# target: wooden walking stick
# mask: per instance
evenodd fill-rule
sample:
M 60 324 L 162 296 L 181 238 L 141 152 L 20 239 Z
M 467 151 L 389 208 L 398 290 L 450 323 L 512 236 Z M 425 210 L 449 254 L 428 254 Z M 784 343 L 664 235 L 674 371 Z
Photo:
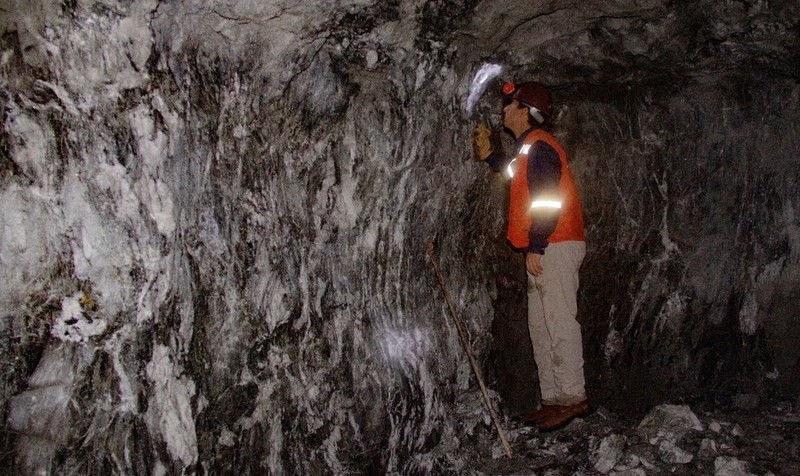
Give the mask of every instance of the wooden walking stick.
M 433 241 L 428 244 L 428 253 L 432 264 L 441 286 L 452 317 L 454 321 L 459 334 L 460 339 L 480 387 L 483 397 L 506 453 L 507 457 L 512 458 L 512 450 L 506 438 L 489 396 L 488 391 L 485 385 L 479 368 L 476 362 L 463 322 L 460 318 L 455 309 L 439 267 L 435 255 Z

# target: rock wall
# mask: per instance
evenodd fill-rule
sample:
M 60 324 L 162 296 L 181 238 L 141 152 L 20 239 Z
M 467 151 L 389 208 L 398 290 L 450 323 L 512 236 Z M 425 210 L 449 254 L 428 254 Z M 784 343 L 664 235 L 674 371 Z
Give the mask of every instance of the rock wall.
M 797 81 L 733 76 L 708 84 L 680 84 L 659 98 L 652 90 L 627 94 L 623 102 L 577 107 L 570 111 L 578 125 L 567 135 L 584 138 L 575 155 L 583 158 L 580 174 L 588 189 L 587 211 L 591 241 L 583 298 L 585 327 L 589 334 L 590 372 L 598 393 L 642 410 L 664 398 L 708 397 L 725 401 L 737 392 L 796 393 L 797 351 L 788 349 L 797 338 L 786 309 L 788 295 L 797 290 L 797 217 L 798 179 L 794 159 L 798 134 Z
M 398 471 L 435 464 L 432 452 L 459 446 L 454 399 L 476 389 L 425 251 L 433 241 L 446 276 L 454 277 L 453 295 L 469 318 L 479 353 L 491 343 L 482 332 L 492 320 L 486 283 L 493 267 L 463 266 L 494 244 L 474 227 L 491 216 L 489 202 L 475 206 L 474 175 L 461 172 L 468 160 L 468 130 L 458 98 L 465 91 L 440 46 L 417 51 L 413 41 L 427 41 L 415 16 L 403 21 L 401 8 L 358 13 L 365 2 L 298 5 L 163 5 L 153 2 L 61 3 L 39 18 L 38 28 L 26 26 L 37 9 L 21 9 L 5 36 L 3 199 L 4 344 L 16 360 L 5 362 L 3 402 L 8 404 L 6 442 L 23 468 L 56 472 L 125 473 L 235 472 L 312 474 L 374 468 Z M 378 27 L 399 32 L 391 57 L 364 38 L 350 39 L 358 30 Z

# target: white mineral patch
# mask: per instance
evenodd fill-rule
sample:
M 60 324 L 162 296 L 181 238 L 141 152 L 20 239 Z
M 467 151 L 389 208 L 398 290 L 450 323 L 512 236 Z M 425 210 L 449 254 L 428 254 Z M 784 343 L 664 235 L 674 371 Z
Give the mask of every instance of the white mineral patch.
M 107 192 L 113 199 L 117 216 L 120 220 L 128 222 L 132 224 L 137 223 L 141 218 L 139 210 L 141 204 L 139 198 L 133 191 L 130 186 L 129 179 L 126 168 L 118 163 L 113 164 L 105 163 L 99 164 L 94 179 L 95 184 Z
M 10 114 L 11 118 L 5 123 L 15 152 L 15 162 L 21 169 L 23 173 L 32 179 L 40 181 L 46 179 L 47 153 L 48 142 L 52 142 L 51 131 L 47 128 L 47 136 L 44 129 L 23 112 L 19 111 L 12 105 Z
M 152 359 L 146 366 L 147 377 L 153 382 L 154 393 L 148 412 L 151 418 L 150 425 L 156 425 L 150 430 L 160 432 L 170 453 L 174 458 L 179 459 L 186 466 L 194 464 L 198 457 L 197 440 L 193 415 L 190 401 L 195 394 L 195 383 L 182 374 L 182 370 L 173 361 L 173 357 L 169 348 L 162 345 L 156 345 L 153 351 Z
M 281 420 L 282 416 L 282 411 L 275 411 L 272 415 L 269 425 L 271 431 L 269 439 L 270 441 L 270 447 L 272 450 L 269 455 L 268 464 L 270 471 L 274 474 L 279 474 L 283 472 L 280 457 L 284 445 L 283 428 Z
M 236 442 L 236 435 L 232 432 L 226 428 L 223 428 L 218 439 L 218 443 L 222 446 L 229 447 L 233 447 Z
M 138 396 L 134 390 L 134 385 L 130 377 L 139 377 L 136 375 L 129 375 L 122 362 L 120 353 L 125 344 L 131 337 L 130 325 L 126 325 L 114 333 L 105 343 L 104 349 L 112 356 L 112 362 L 118 384 L 119 398 L 120 403 L 118 406 L 119 411 L 126 412 L 136 412 L 138 408 Z
M 171 189 L 161 180 L 162 170 L 162 165 L 169 155 L 169 139 L 160 129 L 156 128 L 151 111 L 144 107 L 139 107 L 130 114 L 130 122 L 137 138 L 138 151 L 144 166 L 145 173 L 139 182 L 138 187 L 142 200 L 147 206 L 151 217 L 155 222 L 160 233 L 166 236 L 171 235 L 176 228 L 173 200 Z
M 672 441 L 664 440 L 659 443 L 658 449 L 659 455 L 662 461 L 673 464 L 687 464 L 691 462 L 694 456 L 690 453 L 676 445 Z
M 714 476 L 752 476 L 752 473 L 749 472 L 747 463 L 732 456 L 720 456 L 715 459 L 714 466 L 715 467 Z
M 613 469 L 624 455 L 624 451 L 627 440 L 625 436 L 612 434 L 602 439 L 597 449 L 592 453 L 591 458 L 595 469 L 599 472 L 605 474 Z
M 680 330 L 683 319 L 686 315 L 687 306 L 688 306 L 687 300 L 680 292 L 676 291 L 671 293 L 660 310 L 656 320 L 656 326 L 659 332 L 663 331 L 665 327 L 672 331 L 677 332 Z
M 120 21 L 115 31 L 116 38 L 120 43 L 126 47 L 128 55 L 131 60 L 136 71 L 142 72 L 146 70 L 146 64 L 152 50 L 153 39 L 149 23 L 150 19 L 150 12 L 157 8 L 158 4 L 158 0 L 139 0 L 132 5 L 130 16 Z
M 333 473 L 341 473 L 345 470 L 341 462 L 338 457 L 338 445 L 342 438 L 341 427 L 335 426 L 328 437 L 323 443 L 324 453 L 326 462 Z
M 13 398 L 9 403 L 8 426 L 15 431 L 45 438 L 54 441 L 62 440 L 64 434 L 63 430 L 67 422 L 67 409 L 70 399 L 68 387 L 61 385 L 35 388 L 21 393 Z
M 0 193 L 0 202 L 4 211 L 0 216 L 0 289 L 0 303 L 6 312 L 10 312 L 22 303 L 26 297 L 37 287 L 37 280 L 48 275 L 57 257 L 55 253 L 58 242 L 59 222 L 53 215 L 48 202 L 34 189 L 25 189 L 11 182 Z
M 68 387 L 73 384 L 77 368 L 82 367 L 86 362 L 82 361 L 81 356 L 81 351 L 78 347 L 68 343 L 51 345 L 46 348 L 33 374 L 28 380 L 29 387 L 38 387 L 58 385 L 63 385 Z
M 637 431 L 641 436 L 651 444 L 658 445 L 664 440 L 674 443 L 691 430 L 702 431 L 704 428 L 701 422 L 688 405 L 675 405 L 665 404 L 654 408 L 645 417 L 639 425 Z
M 701 442 L 700 447 L 698 450 L 698 457 L 703 458 L 711 458 L 716 457 L 718 452 L 717 445 L 715 441 L 708 438 L 704 438 Z
M 758 299 L 757 294 L 759 290 L 767 287 L 778 281 L 786 266 L 786 257 L 782 256 L 776 260 L 767 264 L 756 277 L 751 277 L 755 289 L 747 296 L 739 314 L 739 321 L 742 332 L 749 335 L 754 335 L 762 325 L 764 320 L 768 318 L 763 312 L 759 312 Z M 754 267 L 749 270 L 752 276 L 757 271 Z
M 370 49 L 366 54 L 366 65 L 367 69 L 372 70 L 376 65 L 379 59 L 377 51 Z
M 755 293 L 748 293 L 745 298 L 744 302 L 739 312 L 739 322 L 741 331 L 747 335 L 754 335 L 757 330 L 758 326 L 757 318 L 759 309 Z
M 621 352 L 623 341 L 621 334 L 615 329 L 611 328 L 608 333 L 606 337 L 606 341 L 604 347 L 604 353 L 605 357 L 608 362 Z M 612 314 L 614 310 L 614 306 L 612 306 Z
M 106 331 L 107 325 L 106 321 L 101 319 L 91 319 L 86 316 L 80 302 L 83 293 L 77 293 L 67 298 L 62 301 L 62 307 L 61 312 L 51 328 L 51 335 L 56 338 L 65 341 L 80 343 L 84 343 L 91 337 L 99 335 Z
M 79 173 L 69 173 L 62 192 L 63 205 L 66 225 L 71 228 L 71 242 L 73 262 L 76 276 L 92 284 L 94 292 L 92 297 L 96 300 L 106 316 L 114 315 L 123 307 L 131 292 L 130 268 L 133 260 L 127 234 L 115 223 L 104 219 L 93 204 L 92 195 Z

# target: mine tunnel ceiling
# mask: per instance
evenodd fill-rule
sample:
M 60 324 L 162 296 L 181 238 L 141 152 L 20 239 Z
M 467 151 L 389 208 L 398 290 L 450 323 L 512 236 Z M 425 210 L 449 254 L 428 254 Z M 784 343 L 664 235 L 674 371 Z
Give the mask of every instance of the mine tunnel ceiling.
M 331 55 L 335 63 L 351 64 L 350 71 L 358 74 L 365 69 L 379 71 L 416 61 L 412 51 L 429 51 L 467 77 L 481 61 L 497 61 L 507 66 L 506 75 L 523 73 L 561 90 L 603 95 L 616 85 L 674 86 L 687 81 L 712 82 L 721 76 L 777 76 L 798 78 L 798 6 L 794 1 L 762 2 L 735 1 L 681 2 L 643 1 L 615 2 L 540 2 L 452 1 L 448 2 L 379 2 L 373 5 L 297 4 L 292 6 L 228 4 L 184 9 L 178 4 L 159 5 L 153 17 L 157 35 L 170 49 L 195 49 L 265 73 L 269 85 L 287 85 L 294 76 L 305 69 L 319 53 Z
M 770 74 L 797 78 L 797 21 L 798 7 L 796 2 L 730 2 L 619 2 L 611 6 L 606 2 L 583 2 L 567 5 L 557 2 L 546 5 L 530 2 L 492 2 L 476 9 L 476 15 L 462 34 L 470 50 L 485 56 L 493 54 L 506 55 L 516 64 L 538 74 L 549 84 L 562 85 L 572 83 L 633 83 L 655 79 L 694 78 L 730 74 Z

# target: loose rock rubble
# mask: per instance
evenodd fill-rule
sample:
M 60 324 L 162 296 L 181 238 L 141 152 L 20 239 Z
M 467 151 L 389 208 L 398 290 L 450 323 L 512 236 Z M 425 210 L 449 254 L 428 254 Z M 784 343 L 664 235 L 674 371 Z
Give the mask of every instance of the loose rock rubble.
M 495 451 L 492 458 L 478 456 L 471 466 L 471 475 L 595 475 L 632 476 L 658 474 L 733 476 L 800 474 L 800 418 L 793 404 L 783 402 L 760 408 L 747 410 L 737 407 L 730 409 L 715 408 L 706 404 L 676 405 L 666 404 L 655 407 L 642 418 L 637 419 L 620 416 L 602 407 L 584 419 L 577 419 L 564 429 L 551 433 L 541 433 L 535 428 L 509 422 L 508 431 L 514 454 L 510 459 Z M 483 436 L 487 445 L 499 446 L 488 433 Z

